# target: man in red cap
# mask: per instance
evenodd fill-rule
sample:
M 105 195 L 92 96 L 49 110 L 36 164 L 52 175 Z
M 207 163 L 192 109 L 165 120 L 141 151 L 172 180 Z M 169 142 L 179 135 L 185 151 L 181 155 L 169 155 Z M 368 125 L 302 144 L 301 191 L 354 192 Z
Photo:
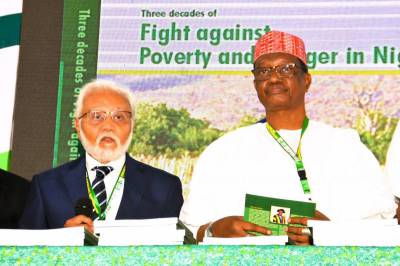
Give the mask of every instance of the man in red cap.
M 298 37 L 284 32 L 270 31 L 263 36 L 256 42 L 254 58 L 254 85 L 261 103 L 265 109 L 266 121 L 232 131 L 214 142 L 201 155 L 196 165 L 190 187 L 190 191 L 180 213 L 180 219 L 191 228 L 200 242 L 204 236 L 225 237 L 238 237 L 248 235 L 249 230 L 268 235 L 272 233 L 269 229 L 243 220 L 245 193 L 271 197 L 304 201 L 310 200 L 316 203 L 316 218 L 340 221 L 351 221 L 370 218 L 393 218 L 396 207 L 393 200 L 382 183 L 382 175 L 380 167 L 374 156 L 360 141 L 358 134 L 353 130 L 336 128 L 314 121 L 309 121 L 306 115 L 305 95 L 311 85 L 311 77 L 307 70 L 304 42 Z M 290 226 L 288 234 L 291 241 L 298 244 L 307 244 L 310 240 L 307 231 Z M 306 218 L 293 218 L 288 222 L 306 224 Z

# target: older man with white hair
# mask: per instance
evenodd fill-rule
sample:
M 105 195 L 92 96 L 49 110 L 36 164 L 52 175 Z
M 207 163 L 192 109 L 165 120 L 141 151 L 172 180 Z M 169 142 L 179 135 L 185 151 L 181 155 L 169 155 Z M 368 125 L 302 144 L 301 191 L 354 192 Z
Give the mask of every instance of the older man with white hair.
M 31 189 L 24 212 L 19 223 L 21 228 L 44 229 L 85 225 L 88 229 L 93 230 L 93 220 L 134 219 L 169 217 L 177 217 L 183 204 L 182 189 L 181 183 L 178 177 L 135 160 L 126 153 L 132 137 L 134 122 L 134 106 L 131 92 L 112 82 L 98 80 L 87 84 L 83 87 L 77 100 L 75 116 L 75 126 L 82 144 L 86 151 L 85 155 L 78 159 L 37 175 L 33 177 Z M 76 205 L 87 201 L 94 212 L 84 215 L 76 212 Z

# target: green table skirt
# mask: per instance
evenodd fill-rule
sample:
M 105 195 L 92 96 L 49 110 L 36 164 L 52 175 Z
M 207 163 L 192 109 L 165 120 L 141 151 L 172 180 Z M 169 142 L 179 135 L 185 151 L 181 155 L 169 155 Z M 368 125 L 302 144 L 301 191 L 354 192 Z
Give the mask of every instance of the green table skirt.
M 102 265 L 202 265 L 400 265 L 400 247 L 310 247 L 288 246 L 206 246 L 187 245 L 183 246 L 147 246 L 125 247 L 12 247 L 5 246 L 0 247 L 0 265 Z

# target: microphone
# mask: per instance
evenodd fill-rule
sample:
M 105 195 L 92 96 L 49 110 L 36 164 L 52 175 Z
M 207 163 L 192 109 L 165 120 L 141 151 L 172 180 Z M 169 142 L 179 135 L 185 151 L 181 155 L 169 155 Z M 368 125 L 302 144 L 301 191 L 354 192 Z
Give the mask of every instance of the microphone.
M 82 198 L 78 199 L 75 205 L 75 215 L 84 215 L 92 219 L 93 219 L 93 206 L 91 200 L 88 198 Z M 97 246 L 98 244 L 98 240 L 99 234 L 96 234 L 89 231 L 88 231 L 85 226 L 85 230 L 84 245 L 91 246 Z
M 78 199 L 75 205 L 75 215 L 84 215 L 90 218 L 92 218 L 93 214 L 93 206 L 91 200 L 88 198 L 81 198 L 79 199 Z

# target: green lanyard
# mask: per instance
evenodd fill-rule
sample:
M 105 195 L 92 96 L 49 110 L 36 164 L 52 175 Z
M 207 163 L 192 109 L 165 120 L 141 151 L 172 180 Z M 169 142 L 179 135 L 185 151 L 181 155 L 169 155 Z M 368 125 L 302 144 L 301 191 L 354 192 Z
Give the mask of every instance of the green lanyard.
M 294 160 L 298 174 L 302 187 L 304 193 L 311 201 L 311 193 L 309 184 L 306 175 L 306 173 L 302 159 L 301 152 L 301 141 L 305 131 L 308 127 L 309 119 L 305 116 L 303 123 L 300 138 L 296 154 L 293 150 L 287 143 L 273 127 L 266 121 L 266 126 L 267 130 L 271 135 L 278 143 L 291 157 Z
M 111 208 L 111 204 L 110 204 L 115 190 L 119 190 L 121 185 L 122 185 L 125 175 L 125 171 L 126 169 L 125 164 L 124 164 L 119 175 L 117 180 L 115 183 L 112 191 L 108 201 L 104 212 L 101 211 L 101 208 L 97 198 L 93 189 L 91 185 L 91 183 L 89 179 L 88 173 L 86 171 L 86 182 L 89 196 L 95 209 L 98 216 L 99 220 L 105 220 L 106 216 L 106 214 L 109 210 Z

